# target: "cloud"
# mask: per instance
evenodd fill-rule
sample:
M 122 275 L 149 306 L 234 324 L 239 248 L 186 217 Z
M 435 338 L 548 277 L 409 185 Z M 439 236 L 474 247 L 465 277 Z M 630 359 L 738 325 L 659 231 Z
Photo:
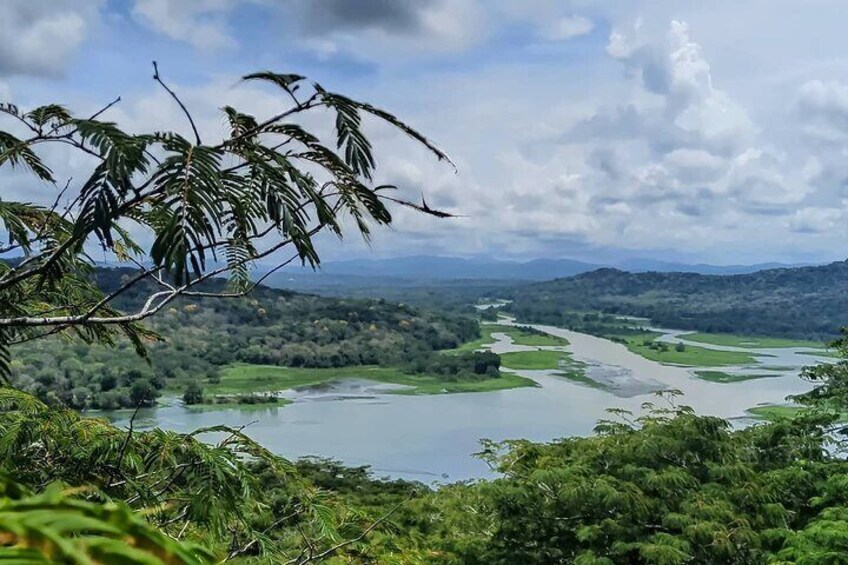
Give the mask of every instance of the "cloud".
M 136 0 L 131 14 L 138 21 L 153 30 L 175 40 L 185 42 L 199 49 L 210 50 L 235 47 L 236 42 L 227 29 L 227 15 L 238 5 L 238 0 Z
M 424 15 L 433 5 L 433 0 L 311 0 L 301 4 L 301 16 L 304 23 L 310 30 L 322 33 L 353 29 L 377 29 L 396 34 L 412 31 L 420 31 L 424 23 Z
M 546 39 L 553 41 L 563 41 L 586 35 L 592 32 L 594 28 L 594 22 L 587 17 L 575 15 L 561 18 L 553 21 L 550 25 L 546 26 L 542 29 L 542 36 Z
M 413 57 L 458 52 L 484 40 L 488 34 L 484 23 L 487 19 L 486 11 L 478 0 L 290 0 L 284 4 L 285 15 L 292 23 L 289 30 L 302 39 L 304 46 L 311 47 L 324 56 L 341 52 L 370 60 L 388 61 L 402 57 Z
M 794 232 L 808 234 L 818 234 L 826 232 L 834 232 L 839 226 L 843 219 L 843 212 L 837 209 L 827 208 L 808 207 L 797 210 L 790 221 L 790 229 Z
M 366 119 L 380 166 L 378 182 L 397 183 L 405 195 L 466 217 L 441 222 L 399 207 L 392 231 L 375 236 L 373 247 L 386 254 L 417 252 L 561 255 L 617 249 L 623 253 L 726 262 L 773 259 L 794 260 L 801 252 L 831 257 L 841 249 L 848 195 L 848 84 L 836 81 L 848 73 L 848 57 L 839 56 L 838 14 L 844 8 L 838 0 L 816 0 L 817 9 L 800 13 L 790 0 L 698 3 L 693 0 L 615 2 L 611 0 L 396 0 L 170 0 L 136 0 L 132 21 L 200 49 L 233 49 L 219 60 L 197 56 L 189 72 L 169 71 L 169 81 L 197 115 L 205 141 L 221 137 L 224 128 L 215 109 L 226 103 L 266 116 L 280 107 L 270 88 L 236 84 L 232 62 L 254 58 L 262 67 L 278 68 L 279 53 L 287 54 L 300 72 L 399 115 L 440 143 L 459 165 L 459 174 L 433 161 L 413 143 Z M 184 118 L 165 93 L 147 90 L 127 94 L 115 117 L 138 131 L 173 126 L 185 130 Z M 89 31 L 99 14 L 82 13 L 70 1 L 54 3 L 82 16 Z M 137 57 L 139 47 L 115 44 L 116 57 Z M 8 79 L 15 93 L 32 95 L 28 84 Z M 369 68 L 368 75 L 350 71 L 353 66 Z M 368 250 L 348 241 L 345 249 Z
M 56 77 L 61 75 L 69 59 L 81 45 L 90 29 L 98 23 L 101 0 L 6 0 L 0 3 L 0 75 L 12 74 Z
M 848 86 L 838 82 L 832 81 L 826 83 L 820 80 L 813 80 L 805 83 L 800 87 L 797 109 L 804 124 L 806 133 L 821 140 L 837 142 L 848 140 Z

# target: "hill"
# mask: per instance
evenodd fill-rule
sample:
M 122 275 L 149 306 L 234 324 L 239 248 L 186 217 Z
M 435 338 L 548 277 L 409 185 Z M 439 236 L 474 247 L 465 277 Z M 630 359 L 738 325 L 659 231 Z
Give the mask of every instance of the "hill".
M 521 320 L 556 324 L 563 323 L 567 312 L 594 310 L 609 313 L 650 318 L 657 326 L 704 331 L 819 339 L 834 336 L 840 327 L 848 322 L 848 262 L 843 261 L 821 266 L 769 269 L 753 273 L 721 276 L 690 273 L 664 273 L 660 272 L 632 273 L 606 268 L 568 278 L 516 287 L 509 295 L 514 301 L 510 308 Z
M 149 320 L 149 326 L 166 339 L 149 344 L 150 363 L 137 356 L 129 343 L 121 342 L 114 348 L 48 338 L 15 347 L 12 377 L 14 384 L 48 402 L 68 405 L 75 408 L 111 408 L 135 406 L 147 391 L 146 401 L 152 402 L 160 390 L 190 383 L 215 383 L 224 367 L 237 363 L 320 369 L 370 365 L 401 368 L 412 372 L 437 370 L 441 374 L 465 370 L 474 359 L 436 355 L 435 351 L 454 348 L 481 335 L 477 322 L 470 317 L 430 311 L 377 299 L 328 298 L 259 286 L 248 298 L 228 299 L 182 297 L 174 301 L 167 309 Z M 98 268 L 95 275 L 99 286 L 108 292 L 118 286 L 135 272 L 128 269 Z M 115 305 L 119 310 L 134 311 L 144 302 L 152 287 L 140 283 Z M 222 290 L 227 281 L 211 279 L 205 290 Z

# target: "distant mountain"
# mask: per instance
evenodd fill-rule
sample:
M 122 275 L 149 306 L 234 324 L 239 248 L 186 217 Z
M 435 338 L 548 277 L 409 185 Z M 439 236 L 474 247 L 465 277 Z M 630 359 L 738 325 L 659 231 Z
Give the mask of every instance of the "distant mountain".
M 373 276 L 422 279 L 488 279 L 541 280 L 569 276 L 596 269 L 597 265 L 566 259 L 538 259 L 526 262 L 519 262 L 490 259 L 443 257 L 435 256 L 411 256 L 398 258 L 365 260 L 355 260 L 328 262 L 322 266 L 321 273 L 333 275 Z
M 706 274 L 732 274 L 756 272 L 763 269 L 789 266 L 775 263 L 755 265 L 741 265 L 719 266 L 700 264 L 692 265 L 654 260 L 634 259 L 614 264 L 592 263 L 569 259 L 535 259 L 524 262 L 482 258 L 462 258 L 420 255 L 415 256 L 381 259 L 361 259 L 325 262 L 317 274 L 335 277 L 376 277 L 396 279 L 435 280 L 455 279 L 540 281 L 571 276 L 605 267 L 613 267 L 632 272 L 692 272 Z M 299 270 L 289 270 L 288 273 L 304 273 Z
M 788 264 L 773 262 L 748 265 L 714 265 L 701 263 L 691 264 L 645 259 L 629 259 L 624 261 L 609 265 L 623 271 L 634 272 L 683 272 L 703 274 L 726 275 L 752 273 L 768 269 L 791 268 L 812 265 L 808 263 L 800 264 Z
M 522 319 L 545 323 L 556 323 L 563 319 L 563 312 L 592 310 L 650 318 L 658 326 L 716 332 L 819 338 L 834 335 L 841 326 L 848 324 L 848 260 L 820 266 L 768 269 L 752 273 L 732 275 L 704 275 L 696 273 L 630 272 L 609 268 L 546 282 L 520 285 L 508 296 L 515 301 L 509 308 Z

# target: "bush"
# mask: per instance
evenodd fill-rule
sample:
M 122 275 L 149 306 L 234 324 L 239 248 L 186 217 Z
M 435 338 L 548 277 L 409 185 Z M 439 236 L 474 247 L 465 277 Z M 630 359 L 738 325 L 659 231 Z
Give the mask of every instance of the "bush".
M 186 388 L 183 395 L 183 402 L 187 405 L 191 405 L 202 404 L 204 400 L 203 390 L 197 383 L 193 381 Z

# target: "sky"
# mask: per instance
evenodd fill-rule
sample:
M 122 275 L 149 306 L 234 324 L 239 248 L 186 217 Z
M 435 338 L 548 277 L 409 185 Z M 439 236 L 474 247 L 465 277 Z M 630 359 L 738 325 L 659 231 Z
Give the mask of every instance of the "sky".
M 3 0 L 0 4 L 0 98 L 26 108 L 57 101 L 83 114 L 122 96 L 107 116 L 131 131 L 187 128 L 179 110 L 152 80 L 151 61 L 158 60 L 162 74 L 193 111 L 204 134 L 223 136 L 220 107 L 227 104 L 261 115 L 272 115 L 284 102 L 276 91 L 238 79 L 257 70 L 300 73 L 331 89 L 387 109 L 425 133 L 452 157 L 456 171 L 379 124 L 366 123 L 377 153 L 378 181 L 399 185 L 406 196 L 462 216 L 444 221 L 396 208 L 393 227 L 377 231 L 372 241 L 321 239 L 324 258 L 383 257 L 423 254 L 517 258 L 555 257 L 600 261 L 640 258 L 721 264 L 830 261 L 844 258 L 848 221 L 848 36 L 844 32 L 845 0 L 296 0 Z M 49 188 L 7 173 L 0 177 L 0 198 L 49 199 Z M 83 178 L 85 162 L 63 160 L 68 176 Z

